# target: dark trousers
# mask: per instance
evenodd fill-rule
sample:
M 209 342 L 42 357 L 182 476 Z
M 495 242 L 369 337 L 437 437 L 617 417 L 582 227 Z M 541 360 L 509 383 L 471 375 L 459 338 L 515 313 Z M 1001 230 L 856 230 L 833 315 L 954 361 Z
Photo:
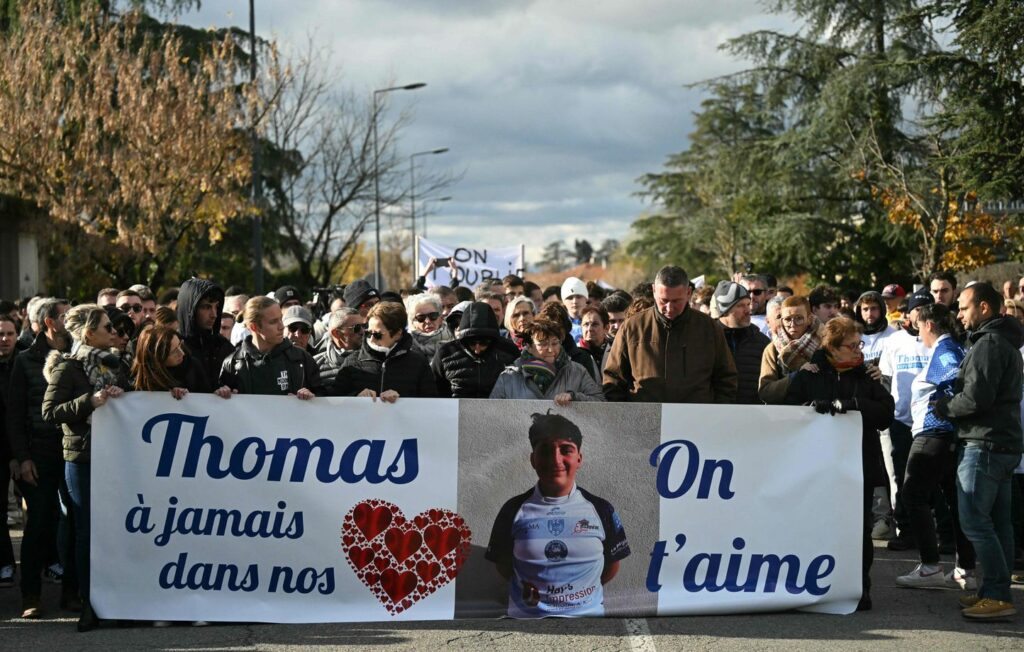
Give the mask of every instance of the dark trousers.
M 74 558 L 76 563 L 80 594 L 84 600 L 88 600 L 89 595 L 90 525 L 90 484 L 91 468 L 89 464 L 81 464 L 73 462 L 65 462 L 65 475 L 71 502 L 75 526 L 74 531 Z
M 910 449 L 914 439 L 910 427 L 897 420 L 893 420 L 889 430 L 892 447 L 893 466 L 896 479 L 897 492 L 893 502 L 894 506 L 893 516 L 901 535 L 910 535 L 912 531 L 912 524 L 903 501 L 902 496 L 906 470 Z
M 952 524 L 957 556 L 957 565 L 966 570 L 975 569 L 975 551 L 961 529 L 958 518 L 956 484 L 956 445 L 949 432 L 946 437 L 923 434 L 914 438 L 909 455 L 901 494 L 913 533 L 916 539 L 922 564 L 937 565 L 940 560 L 935 524 L 932 514 L 932 499 L 938 489 L 952 516 Z
M 863 523 L 862 546 L 862 596 L 869 596 L 871 584 L 870 575 L 870 570 L 873 563 L 873 542 L 871 534 L 874 519 L 872 509 L 873 505 L 874 487 L 865 482 L 863 493 Z
M 35 486 L 20 480 L 18 484 L 27 505 L 27 516 L 21 550 L 21 590 L 24 597 L 39 597 L 41 593 L 41 575 L 44 568 L 52 561 L 53 551 L 57 546 L 60 524 L 63 519 L 60 503 L 60 487 L 64 480 L 64 461 L 59 459 L 34 459 L 37 473 L 37 481 Z M 65 593 L 78 586 L 72 572 L 66 572 L 63 581 Z
M 0 465 L 0 488 L 2 488 L 2 513 L 0 513 L 0 566 L 15 565 L 15 556 L 7 522 L 7 515 L 11 474 L 8 462 L 2 462 Z

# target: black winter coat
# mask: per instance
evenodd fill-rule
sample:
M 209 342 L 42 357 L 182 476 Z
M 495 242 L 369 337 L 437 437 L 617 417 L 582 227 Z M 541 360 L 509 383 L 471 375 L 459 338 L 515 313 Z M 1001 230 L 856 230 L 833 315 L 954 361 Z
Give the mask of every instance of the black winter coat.
M 182 283 L 179 291 L 177 309 L 179 328 L 189 354 L 202 369 L 206 378 L 212 383 L 219 377 L 223 361 L 234 352 L 235 347 L 219 333 L 220 322 L 224 303 L 224 291 L 209 280 L 192 278 Z M 196 309 L 203 296 L 217 302 L 218 313 L 212 330 L 200 329 L 196 321 Z
M 879 486 L 887 483 L 887 475 L 884 468 L 878 431 L 889 427 L 894 417 L 895 404 L 893 398 L 880 383 L 869 376 L 864 365 L 840 374 L 830 363 L 825 349 L 820 349 L 812 355 L 811 362 L 818 366 L 819 372 L 799 370 L 793 378 L 788 389 L 785 402 L 790 405 L 805 405 L 815 400 L 856 399 L 856 408 L 862 415 L 862 462 L 866 486 Z
M 745 328 L 736 329 L 724 327 L 726 341 L 733 356 L 738 375 L 738 382 L 736 404 L 763 404 L 758 395 L 758 390 L 763 352 L 770 341 L 756 326 L 750 325 Z
M 311 355 L 305 350 L 293 345 L 288 338 L 263 355 L 252 341 L 252 336 L 247 336 L 234 350 L 231 356 L 224 360 L 218 383 L 229 387 L 243 394 L 260 395 L 279 395 L 294 394 L 304 387 L 319 396 L 324 393 L 318 368 Z
M 314 359 L 319 369 L 321 381 L 324 387 L 329 394 L 333 392 L 333 389 L 338 372 L 346 359 L 357 352 L 359 350 L 344 350 L 338 349 L 328 335 L 320 352 L 315 355 Z
M 402 397 L 437 397 L 437 389 L 428 363 L 422 355 L 411 348 L 412 342 L 411 336 L 406 332 L 396 344 L 385 354 L 371 349 L 366 338 L 360 351 L 347 357 L 338 372 L 332 394 L 338 396 L 355 396 L 365 389 L 371 389 L 379 395 L 385 390 L 394 390 Z
M 500 335 L 496 318 L 490 306 L 482 302 L 474 302 L 464 309 L 458 329 L 458 339 L 441 345 L 430 363 L 436 382 L 439 395 L 443 397 L 466 398 L 488 398 L 500 374 L 519 357 L 519 351 L 515 344 Z M 480 356 L 476 356 L 464 345 L 465 339 L 489 339 L 491 344 Z
M 44 333 L 39 333 L 30 348 L 17 356 L 12 372 L 10 388 L 7 397 L 7 416 L 8 434 L 13 455 L 20 463 L 29 460 L 48 459 L 58 461 L 62 460 L 62 431 L 58 426 L 44 421 L 42 414 L 42 404 L 48 384 L 44 376 L 43 369 L 51 349 Z

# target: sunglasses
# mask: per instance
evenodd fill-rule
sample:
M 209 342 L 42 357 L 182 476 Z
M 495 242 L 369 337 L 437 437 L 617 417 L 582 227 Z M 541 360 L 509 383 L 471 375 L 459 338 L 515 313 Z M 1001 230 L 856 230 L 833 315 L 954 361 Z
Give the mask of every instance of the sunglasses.
M 308 334 L 312 331 L 309 327 L 304 324 L 298 323 L 293 323 L 288 326 L 288 330 L 292 333 L 300 332 L 303 334 Z
M 367 335 L 376 341 L 380 341 L 385 337 L 385 333 L 378 331 L 373 331 L 367 330 Z
M 754 296 L 760 296 L 766 292 L 766 290 L 762 289 L 750 289 L 752 290 L 748 290 L 748 293 Z
M 354 334 L 359 334 L 363 332 L 366 328 L 366 324 L 353 324 L 355 325 L 341 327 L 344 330 L 350 330 Z
M 115 329 L 114 333 L 116 333 L 118 337 L 125 338 L 130 338 L 131 334 L 127 330 L 119 329 Z
M 440 313 L 436 311 L 433 312 L 418 314 L 414 316 L 414 320 L 419 323 L 424 323 L 427 321 L 432 321 L 436 320 L 440 317 Z
M 133 312 L 137 313 L 142 311 L 143 307 L 139 304 L 124 304 L 119 308 L 124 312 Z
M 476 347 L 480 346 L 485 347 L 489 346 L 490 340 L 483 338 L 469 338 L 465 340 L 466 346 L 471 347 Z

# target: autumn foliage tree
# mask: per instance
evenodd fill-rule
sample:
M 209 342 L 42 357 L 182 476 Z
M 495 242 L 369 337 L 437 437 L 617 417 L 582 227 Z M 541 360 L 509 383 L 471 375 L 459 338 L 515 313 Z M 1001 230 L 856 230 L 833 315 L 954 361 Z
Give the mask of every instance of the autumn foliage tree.
M 245 130 L 255 106 L 255 90 L 238 84 L 237 59 L 230 36 L 211 43 L 197 59 L 184 54 L 181 39 L 170 30 L 160 35 L 141 28 L 145 16 L 133 11 L 116 17 L 85 4 L 79 16 L 69 20 L 59 12 L 59 3 L 38 0 L 22 4 L 13 28 L 0 40 L 0 116 L 0 192 L 30 200 L 51 223 L 41 225 L 40 232 L 59 234 L 69 269 L 96 266 L 116 284 L 143 283 L 160 287 L 174 271 L 178 256 L 184 249 L 216 245 L 229 221 L 247 214 L 245 194 L 250 166 Z

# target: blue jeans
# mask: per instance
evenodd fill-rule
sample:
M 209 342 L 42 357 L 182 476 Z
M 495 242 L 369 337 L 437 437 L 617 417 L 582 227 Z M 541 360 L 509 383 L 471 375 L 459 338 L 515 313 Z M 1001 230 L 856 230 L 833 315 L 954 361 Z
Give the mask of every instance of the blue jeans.
M 968 444 L 960 450 L 957 474 L 957 488 L 960 522 L 965 535 L 973 545 L 977 561 L 982 567 L 978 593 L 979 597 L 1011 602 L 1010 573 L 1014 558 L 1014 547 L 1011 516 L 1011 484 L 1014 469 L 1018 466 L 1021 456 L 1017 454 L 994 453 L 976 444 Z
M 77 570 L 80 594 L 85 601 L 89 596 L 90 524 L 90 484 L 91 468 L 89 464 L 80 464 L 68 461 L 65 465 L 65 474 L 72 505 L 72 511 L 75 525 L 74 532 L 74 554 Z

